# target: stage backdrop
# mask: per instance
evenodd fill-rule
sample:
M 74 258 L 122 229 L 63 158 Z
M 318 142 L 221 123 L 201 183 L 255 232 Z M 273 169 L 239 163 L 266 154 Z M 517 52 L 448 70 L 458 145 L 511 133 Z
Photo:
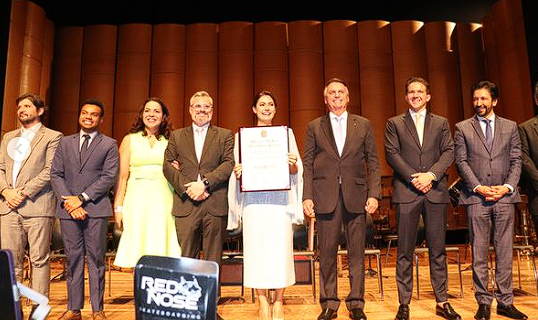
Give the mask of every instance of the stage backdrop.
M 396 21 L 349 21 L 237 22 L 190 24 L 141 24 L 76 26 L 55 28 L 42 9 L 32 2 L 14 1 L 12 6 L 2 125 L 2 133 L 17 128 L 14 99 L 21 93 L 36 92 L 43 96 L 50 108 L 47 124 L 67 135 L 77 131 L 77 111 L 82 101 L 89 98 L 98 98 L 106 103 L 105 122 L 100 130 L 120 141 L 127 132 L 143 100 L 151 96 L 161 97 L 170 108 L 175 129 L 191 123 L 188 108 L 189 97 L 197 90 L 206 90 L 213 96 L 215 109 L 213 123 L 236 131 L 238 127 L 253 125 L 252 96 L 260 90 L 271 90 L 277 98 L 276 124 L 285 124 L 294 129 L 301 151 L 304 145 L 307 122 L 325 113 L 322 92 L 325 80 L 336 77 L 346 80 L 350 91 L 350 111 L 367 117 L 372 123 L 381 161 L 383 175 L 393 174 L 384 160 L 383 137 L 386 119 L 406 110 L 404 82 L 409 76 L 420 76 L 428 79 L 432 87 L 431 110 L 448 118 L 452 126 L 457 122 L 472 115 L 470 88 L 476 81 L 487 78 L 499 84 L 502 93 L 496 113 L 519 122 L 533 116 L 531 87 L 521 0 L 500 0 L 480 24 L 444 22 Z

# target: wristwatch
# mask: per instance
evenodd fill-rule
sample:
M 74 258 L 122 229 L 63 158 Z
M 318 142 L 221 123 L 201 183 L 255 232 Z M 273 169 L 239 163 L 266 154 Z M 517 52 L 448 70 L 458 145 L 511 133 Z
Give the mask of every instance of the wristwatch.
M 86 202 L 86 198 L 82 195 L 84 194 L 80 194 L 79 193 L 78 198 L 82 203 Z
M 204 184 L 206 191 L 209 187 L 209 180 L 208 180 L 205 178 L 203 178 L 202 181 Z

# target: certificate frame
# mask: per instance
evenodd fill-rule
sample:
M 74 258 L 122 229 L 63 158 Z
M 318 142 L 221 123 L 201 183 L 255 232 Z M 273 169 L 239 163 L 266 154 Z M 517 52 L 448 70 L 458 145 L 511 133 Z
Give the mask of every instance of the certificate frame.
M 279 191 L 286 191 L 291 189 L 291 181 L 289 164 L 287 160 L 289 151 L 289 140 L 288 127 L 284 125 L 277 125 L 273 126 L 260 126 L 240 127 L 238 133 L 239 161 L 243 166 L 243 170 L 240 179 L 240 192 L 246 192 Z M 259 178 L 271 176 L 271 181 L 263 183 L 259 182 L 252 182 L 255 177 Z M 264 165 L 270 169 L 260 170 L 253 170 L 254 167 L 264 167 Z M 279 160 L 270 164 L 269 159 L 277 160 L 282 159 L 285 164 L 281 164 Z M 268 151 L 252 154 L 256 151 L 261 151 L 262 149 Z M 269 158 L 261 156 L 263 154 L 271 156 Z M 245 171 L 249 178 L 245 179 Z M 261 144 L 259 145 L 251 144 L 253 142 Z M 285 155 L 281 154 L 285 148 Z M 248 147 L 253 145 L 255 147 Z

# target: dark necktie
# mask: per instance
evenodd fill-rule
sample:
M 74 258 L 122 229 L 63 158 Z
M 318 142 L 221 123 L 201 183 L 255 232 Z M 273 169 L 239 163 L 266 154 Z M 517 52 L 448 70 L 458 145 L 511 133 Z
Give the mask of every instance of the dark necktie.
M 90 135 L 88 134 L 84 134 L 83 137 L 84 140 L 81 147 L 80 152 L 80 161 L 82 162 L 86 157 L 87 152 L 88 150 L 88 146 L 90 138 Z
M 485 129 L 486 135 L 485 133 L 487 148 L 491 151 L 493 144 L 493 138 L 491 124 L 491 120 L 489 119 L 485 119 L 483 120 L 486 124 L 486 131 Z

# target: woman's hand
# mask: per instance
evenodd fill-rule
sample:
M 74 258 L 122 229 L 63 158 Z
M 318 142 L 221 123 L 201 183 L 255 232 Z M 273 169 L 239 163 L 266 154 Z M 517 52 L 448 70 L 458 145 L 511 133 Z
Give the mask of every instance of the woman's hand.
M 239 163 L 235 165 L 233 170 L 235 174 L 237 179 L 240 179 L 242 172 L 242 164 Z
M 293 174 L 297 174 L 298 170 L 297 164 L 298 156 L 290 153 L 288 153 L 288 161 L 290 168 L 290 173 Z
M 116 226 L 120 229 L 123 229 L 123 217 L 122 212 L 116 211 L 114 213 L 114 218 Z

